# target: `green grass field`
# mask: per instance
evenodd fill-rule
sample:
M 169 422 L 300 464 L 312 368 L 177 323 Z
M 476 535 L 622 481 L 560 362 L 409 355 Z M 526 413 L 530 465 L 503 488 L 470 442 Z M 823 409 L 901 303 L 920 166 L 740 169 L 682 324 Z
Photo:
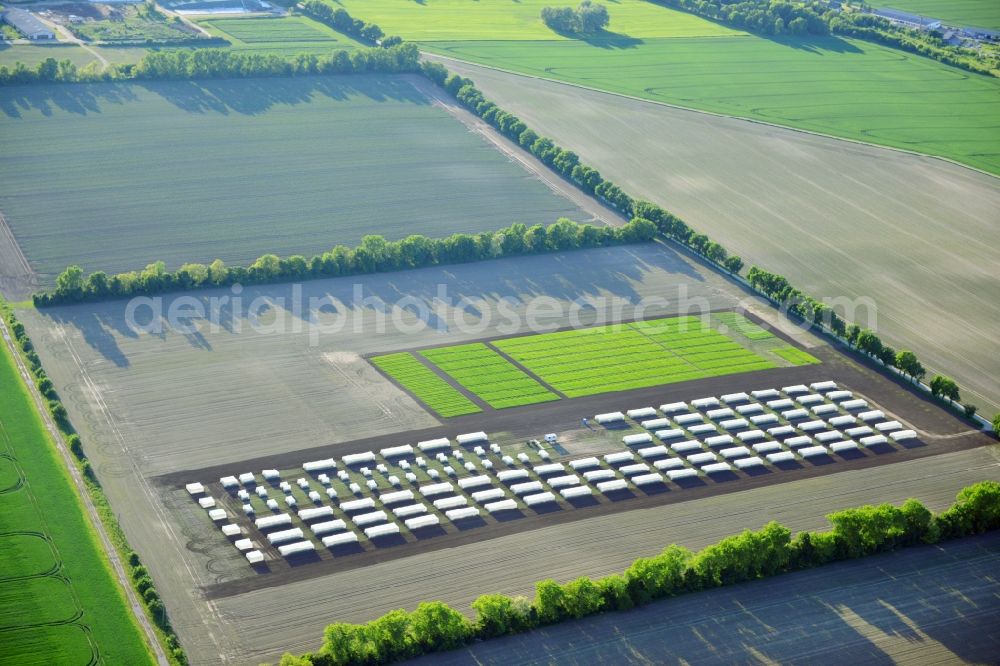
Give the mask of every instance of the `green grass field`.
M 556 40 L 563 41 L 569 39 L 548 28 L 539 17 L 544 6 L 563 6 L 548 0 L 423 0 L 416 2 L 409 0 L 339 0 L 331 6 L 344 7 L 351 15 L 377 24 L 388 34 L 398 34 L 411 41 L 468 40 Z M 662 8 L 644 0 L 617 0 L 608 6 L 611 20 L 604 38 L 612 40 L 620 37 L 630 41 L 637 38 L 712 36 L 741 34 L 741 32 L 702 19 L 690 14 L 674 12 L 669 20 L 663 20 Z
M 349 37 L 305 16 L 288 16 L 284 17 L 257 17 L 251 18 L 229 17 L 222 18 L 216 17 L 196 19 L 196 22 L 215 36 L 221 37 L 229 41 L 235 50 L 247 50 L 275 55 L 292 56 L 301 53 L 328 53 L 332 50 L 354 49 L 364 45 Z
M 406 351 L 372 358 L 371 362 L 409 391 L 430 408 L 443 417 L 449 417 L 480 412 L 481 409 Z
M 748 319 L 739 313 L 735 312 L 721 312 L 713 315 L 715 319 L 723 324 L 730 330 L 751 340 L 765 340 L 773 338 L 773 334 Z
M 264 253 L 313 255 L 339 244 L 356 245 L 365 234 L 380 233 L 394 240 L 416 233 L 437 236 L 493 230 L 516 222 L 548 224 L 563 216 L 582 220 L 590 217 L 415 90 L 404 77 L 351 76 L 193 82 L 166 82 L 6 87 L 0 91 L 0 151 L 14 168 L 5 170 L 0 207 L 33 269 L 49 281 L 69 264 L 112 272 L 140 268 L 157 259 L 171 266 L 220 258 L 229 263 L 248 263 Z
M 423 351 L 422 355 L 468 390 L 475 394 L 492 407 L 498 409 L 558 400 L 558 396 L 548 390 L 504 358 L 494 350 L 481 343 L 475 343 Z
M 16 481 L 0 494 L 0 640 L 5 664 L 88 664 L 99 658 L 106 664 L 149 664 L 154 662 L 83 512 L 81 502 L 18 375 L 5 344 L 0 354 L 0 453 L 7 462 L 5 477 Z M 23 477 L 25 483 L 17 485 L 17 477 Z
M 947 23 L 951 23 L 965 26 L 1000 30 L 1000 4 L 994 0 L 883 0 L 873 3 L 878 8 L 890 8 L 943 20 Z

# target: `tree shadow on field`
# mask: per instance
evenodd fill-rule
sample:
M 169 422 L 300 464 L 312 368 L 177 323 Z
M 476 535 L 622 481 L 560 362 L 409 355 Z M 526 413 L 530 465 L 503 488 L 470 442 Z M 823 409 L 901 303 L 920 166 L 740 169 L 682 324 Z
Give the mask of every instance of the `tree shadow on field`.
M 0 110 L 9 118 L 22 118 L 25 113 L 37 112 L 47 117 L 59 111 L 76 115 L 101 114 L 107 105 L 121 105 L 138 100 L 137 90 L 155 94 L 184 112 L 197 114 L 242 115 L 258 115 L 278 106 L 290 106 L 306 104 L 322 97 L 341 102 L 362 97 L 374 102 L 395 102 L 426 106 L 430 104 L 429 100 L 415 89 L 406 75 L 332 75 L 328 76 L 288 77 L 191 81 L 148 81 L 125 83 L 62 84 L 10 86 L 0 89 Z
M 779 35 L 781 36 L 758 34 L 762 38 L 779 45 L 817 55 L 823 55 L 827 53 L 839 53 L 862 54 L 865 50 L 839 37 L 830 35 L 824 36 L 811 35 L 799 36 Z
M 636 48 L 645 43 L 643 39 L 632 37 L 627 34 L 609 31 L 603 29 L 593 33 L 577 33 L 555 29 L 549 26 L 553 32 L 568 39 L 607 50 Z
M 403 102 L 426 106 L 430 102 L 412 86 L 403 75 L 334 75 L 322 76 L 186 81 L 145 82 L 141 84 L 143 88 L 158 95 L 180 109 L 190 113 L 206 113 L 252 115 L 264 113 L 277 106 L 291 106 L 309 103 L 320 97 L 342 102 L 361 97 L 376 102 Z
M 689 662 L 711 645 L 713 662 L 788 663 L 808 661 L 877 664 L 895 664 L 904 651 L 935 644 L 957 663 L 994 663 L 999 641 L 994 630 L 998 587 L 994 574 L 1000 557 L 1000 534 L 995 534 L 843 562 L 763 580 L 683 595 L 622 612 L 613 612 L 553 625 L 531 632 L 472 644 L 461 652 L 445 653 L 414 660 L 411 664 L 496 664 L 534 662 L 567 664 L 630 663 L 636 654 L 655 654 L 659 663 Z
M 86 85 L 73 85 L 63 84 L 8 86 L 0 89 L 0 110 L 9 118 L 20 119 L 25 112 L 38 112 L 47 117 L 52 116 L 56 110 L 71 114 L 83 116 L 102 113 L 102 105 L 122 105 L 137 99 L 131 86 L 113 83 L 97 83 Z

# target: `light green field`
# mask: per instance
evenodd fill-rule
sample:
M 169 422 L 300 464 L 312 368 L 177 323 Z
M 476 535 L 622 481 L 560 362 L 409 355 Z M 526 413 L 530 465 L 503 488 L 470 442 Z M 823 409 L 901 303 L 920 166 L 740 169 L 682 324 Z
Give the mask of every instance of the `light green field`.
M 228 263 L 248 263 L 265 253 L 314 255 L 340 244 L 355 245 L 367 234 L 380 233 L 393 240 L 413 234 L 435 236 L 496 230 L 514 222 L 549 224 L 563 216 L 583 221 L 591 218 L 417 91 L 404 76 L 339 76 L 225 81 L 13 86 L 0 90 L 0 151 L 4 156 L 0 208 L 33 269 L 49 282 L 69 264 L 110 272 L 137 269 L 161 259 L 171 267 L 221 258 Z
M 372 363 L 391 377 L 430 408 L 443 417 L 449 417 L 480 412 L 481 409 L 406 351 L 372 358 Z
M 701 378 L 776 367 L 774 363 L 705 325 L 696 317 L 680 317 L 617 326 L 605 326 L 500 340 L 492 343 L 555 389 L 570 397 L 575 397 L 654 386 Z
M 885 0 L 874 3 L 875 7 L 894 9 L 925 16 L 964 26 L 1000 30 L 1000 4 L 994 0 Z
M 501 356 L 494 350 L 481 343 L 474 343 L 424 351 L 420 354 L 495 409 L 553 401 L 559 398 Z
M 676 105 L 757 120 L 947 157 L 1000 175 L 1000 80 L 972 74 L 927 59 L 865 42 L 832 38 L 803 41 L 742 36 L 709 38 L 651 39 L 627 50 L 604 48 L 579 41 L 549 42 L 478 41 L 425 43 L 423 47 L 430 51 L 491 66 Z
M 565 40 L 570 39 L 554 32 L 541 21 L 540 14 L 544 6 L 561 6 L 549 0 L 341 0 L 330 5 L 344 8 L 354 17 L 378 24 L 388 34 L 398 34 L 411 41 L 466 40 Z M 660 37 L 684 37 L 734 35 L 742 33 L 686 13 L 672 11 L 669 20 L 663 20 L 663 9 L 645 0 L 618 0 L 607 4 L 611 20 L 603 39 L 607 42 L 619 41 L 623 45 L 637 39 Z
M 288 17 L 223 18 L 215 17 L 195 20 L 214 36 L 221 37 L 229 41 L 235 50 L 247 50 L 270 54 L 289 56 L 305 53 L 327 53 L 332 50 L 353 49 L 363 45 L 351 38 L 305 16 L 286 16 Z
M 811 355 L 804 351 L 793 347 L 774 348 L 773 353 L 788 361 L 794 365 L 801 365 L 818 364 L 821 362 Z
M 105 558 L 100 550 L 66 470 L 62 466 L 14 366 L 5 344 L 0 353 L 0 453 L 18 465 L 28 483 L 0 494 L 0 638 L 4 664 L 87 664 L 98 658 L 108 664 L 145 664 L 154 663 Z
M 736 312 L 722 312 L 713 315 L 715 319 L 725 325 L 727 329 L 751 340 L 765 340 L 773 338 L 773 334 Z

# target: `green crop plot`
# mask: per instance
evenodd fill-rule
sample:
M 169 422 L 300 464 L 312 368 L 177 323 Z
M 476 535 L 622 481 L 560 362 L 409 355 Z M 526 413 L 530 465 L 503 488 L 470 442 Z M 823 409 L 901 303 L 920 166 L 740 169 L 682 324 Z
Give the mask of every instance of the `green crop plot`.
M 226 18 L 215 17 L 196 20 L 199 24 L 214 36 L 222 37 L 231 43 L 231 48 L 291 57 L 300 53 L 327 53 L 331 50 L 354 49 L 364 45 L 350 37 L 305 16 Z
M 409 391 L 430 408 L 443 417 L 451 417 L 479 412 L 482 410 L 409 353 L 401 352 L 372 358 L 371 362 Z
M 590 217 L 417 91 L 406 78 L 395 76 L 340 76 L 191 82 L 10 86 L 0 89 L 0 153 L 18 168 L 5 170 L 0 207 L 31 267 L 50 283 L 69 264 L 110 272 L 139 269 L 158 259 L 175 268 L 186 262 L 250 263 L 264 253 L 314 255 L 340 244 L 355 245 L 366 235 L 378 232 L 393 240 L 417 233 L 433 236 L 490 231 L 518 222 L 550 224 L 562 216 L 583 220 Z
M 5 664 L 87 664 L 99 659 L 108 664 L 148 664 L 155 663 L 94 536 L 68 474 L 61 463 L 16 370 L 5 344 L 0 352 L 0 450 L 7 461 L 15 460 L 28 483 L 0 492 L 0 644 Z
M 714 315 L 715 319 L 726 326 L 728 330 L 733 331 L 751 340 L 757 341 L 771 339 L 774 335 L 740 314 L 735 312 L 723 312 Z
M 796 366 L 800 365 L 819 364 L 820 360 L 805 351 L 792 347 L 783 347 L 772 350 L 775 354 Z
M 895 9 L 942 20 L 947 24 L 1000 30 L 1000 4 L 992 0 L 884 0 L 873 4 L 878 7 Z
M 609 326 L 506 339 L 491 343 L 569 398 L 659 385 L 706 377 L 771 368 L 774 364 L 691 316 L 616 326 Z
M 467 389 L 496 409 L 559 400 L 557 396 L 505 359 L 494 350 L 480 343 L 425 350 L 421 354 Z

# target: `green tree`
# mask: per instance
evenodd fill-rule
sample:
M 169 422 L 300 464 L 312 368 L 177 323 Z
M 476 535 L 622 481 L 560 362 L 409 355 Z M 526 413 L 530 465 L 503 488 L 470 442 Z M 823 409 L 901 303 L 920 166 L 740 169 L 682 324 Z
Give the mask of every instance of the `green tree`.
M 895 361 L 895 366 L 907 375 L 911 377 L 914 382 L 918 382 L 922 380 L 926 373 L 926 371 L 913 352 L 908 350 L 901 350 L 896 354 Z
M 935 375 L 930 382 L 930 387 L 932 395 L 949 399 L 955 401 L 960 401 L 960 391 L 955 381 L 947 377 L 942 375 Z
M 77 265 L 71 265 L 64 270 L 57 278 L 56 283 L 56 291 L 57 295 L 66 297 L 70 299 L 79 299 L 83 292 L 83 270 Z
M 562 586 L 552 579 L 546 579 L 536 583 L 536 594 L 533 605 L 540 623 L 547 624 L 561 621 L 564 617 L 564 608 L 563 604 L 565 592 Z
M 581 618 L 601 611 L 604 605 L 604 598 L 599 587 L 589 577 L 583 576 L 563 586 L 564 595 L 562 601 L 562 605 L 565 615 L 572 618 Z
M 992 418 L 992 424 L 994 435 L 1000 438 L 1000 411 Z
M 476 629 L 479 636 L 485 638 L 506 635 L 522 631 L 530 627 L 530 608 L 505 595 L 499 594 L 488 594 L 479 596 L 472 604 L 472 608 L 477 612 Z
M 456 648 L 465 643 L 472 636 L 472 627 L 469 621 L 460 613 L 441 602 L 422 602 L 410 615 L 409 631 L 411 640 L 419 653 L 425 653 Z

